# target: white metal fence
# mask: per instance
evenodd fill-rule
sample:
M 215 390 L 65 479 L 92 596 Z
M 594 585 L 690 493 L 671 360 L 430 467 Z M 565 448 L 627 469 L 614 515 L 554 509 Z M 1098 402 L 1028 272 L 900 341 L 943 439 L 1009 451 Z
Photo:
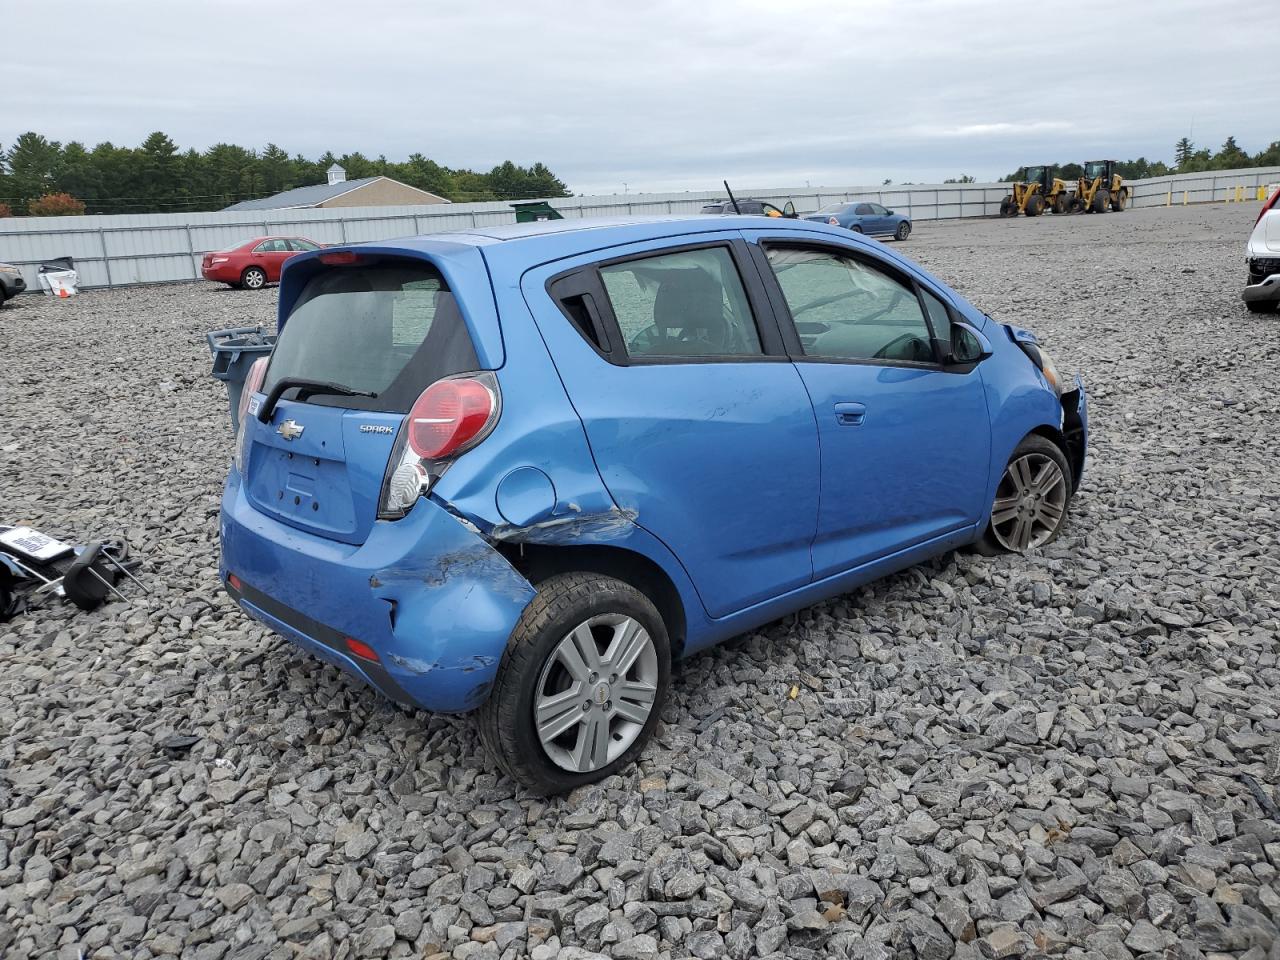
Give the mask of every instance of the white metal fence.
M 348 243 L 451 230 L 472 229 L 514 222 L 516 214 L 506 202 L 419 206 L 91 216 L 0 219 L 0 261 L 21 265 L 29 287 L 35 289 L 38 264 L 54 257 L 73 256 L 83 287 L 99 287 L 199 279 L 203 253 L 222 249 L 256 235 L 303 235 L 321 243 Z M 922 221 L 996 215 L 1007 190 L 1007 183 L 778 188 L 734 190 L 737 196 L 769 200 L 781 206 L 789 200 L 803 213 L 834 202 L 853 199 L 873 200 Z M 1280 167 L 1149 179 L 1131 182 L 1134 206 L 1152 206 L 1170 202 L 1224 200 L 1242 190 L 1251 200 L 1259 186 L 1280 179 Z M 722 189 L 692 193 L 620 195 L 555 199 L 550 202 L 566 217 L 631 216 L 697 213 L 705 203 L 725 198 Z

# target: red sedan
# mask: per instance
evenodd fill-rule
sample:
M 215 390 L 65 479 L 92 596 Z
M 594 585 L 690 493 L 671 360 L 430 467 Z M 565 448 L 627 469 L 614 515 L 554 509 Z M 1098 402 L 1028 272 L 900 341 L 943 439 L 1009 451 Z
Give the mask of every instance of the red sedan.
M 225 283 L 234 288 L 261 289 L 268 283 L 279 281 L 282 264 L 289 258 L 303 252 L 320 249 L 321 245 L 305 238 L 293 237 L 258 237 L 224 250 L 205 254 L 202 263 L 202 275 L 207 280 Z

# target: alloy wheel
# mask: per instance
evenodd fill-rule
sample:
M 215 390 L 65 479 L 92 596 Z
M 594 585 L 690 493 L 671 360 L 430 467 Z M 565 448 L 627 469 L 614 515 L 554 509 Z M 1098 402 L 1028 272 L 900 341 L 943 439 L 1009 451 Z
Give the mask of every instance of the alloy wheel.
M 247 271 L 243 278 L 244 285 L 250 289 L 258 289 L 265 285 L 266 277 L 264 273 L 260 270 L 254 268 Z
M 1008 465 L 998 487 L 991 518 L 991 530 L 998 543 L 1007 550 L 1021 552 L 1048 542 L 1057 531 L 1065 516 L 1067 501 L 1067 482 L 1058 463 L 1043 453 L 1029 453 L 1015 459 Z
M 597 615 L 577 626 L 554 647 L 541 672 L 534 695 L 534 720 L 539 740 L 549 759 L 562 769 L 582 774 L 601 769 L 622 755 L 635 741 L 647 723 L 657 696 L 659 676 L 657 651 L 647 630 L 636 620 L 621 614 Z

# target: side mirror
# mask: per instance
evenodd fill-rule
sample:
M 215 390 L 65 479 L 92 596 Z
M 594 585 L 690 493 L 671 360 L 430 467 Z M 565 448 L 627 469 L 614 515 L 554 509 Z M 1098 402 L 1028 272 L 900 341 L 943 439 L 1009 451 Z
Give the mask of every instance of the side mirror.
M 887 209 L 886 211 L 887 215 L 894 215 L 895 211 L 892 209 Z
M 786 203 L 783 208 L 783 217 L 793 219 L 799 218 L 795 208 L 793 202 L 789 200 Z
M 944 363 L 949 366 L 966 367 L 979 363 L 992 355 L 993 349 L 990 341 L 979 330 L 964 321 L 952 321 L 950 339 L 946 341 L 936 340 L 935 344 L 941 356 L 945 357 Z

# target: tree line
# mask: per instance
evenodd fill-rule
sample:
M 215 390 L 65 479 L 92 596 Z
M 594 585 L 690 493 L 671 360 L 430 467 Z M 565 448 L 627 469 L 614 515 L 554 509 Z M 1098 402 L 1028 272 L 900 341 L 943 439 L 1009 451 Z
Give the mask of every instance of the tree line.
M 0 215 L 46 215 L 88 213 L 131 213 L 215 211 L 239 201 L 269 196 L 295 187 L 326 183 L 328 168 L 337 161 L 351 180 L 380 174 L 457 202 L 570 196 L 565 184 L 540 162 L 527 167 L 507 161 L 486 172 L 449 168 L 417 152 L 403 162 L 392 162 L 382 155 L 373 160 L 358 152 L 336 156 L 330 151 L 314 159 L 293 155 L 273 143 L 260 150 L 220 142 L 203 151 L 183 150 L 164 132 L 154 132 L 138 147 L 124 147 L 105 142 L 90 148 L 79 142 L 58 143 L 32 131 L 18 136 L 6 151 L 0 144 Z
M 1187 137 L 1181 138 L 1174 146 L 1174 160 L 1172 166 L 1160 160 L 1150 161 L 1143 156 L 1137 159 L 1117 162 L 1116 170 L 1124 179 L 1142 179 L 1176 174 L 1257 167 L 1280 166 L 1280 141 L 1274 141 L 1264 150 L 1252 155 L 1238 145 L 1234 136 L 1229 136 L 1217 152 L 1208 147 L 1198 147 Z M 1065 180 L 1077 180 L 1083 173 L 1082 163 L 1055 164 L 1055 175 Z M 1026 170 L 1025 166 L 1004 177 L 1003 181 L 1020 181 L 1025 179 Z

